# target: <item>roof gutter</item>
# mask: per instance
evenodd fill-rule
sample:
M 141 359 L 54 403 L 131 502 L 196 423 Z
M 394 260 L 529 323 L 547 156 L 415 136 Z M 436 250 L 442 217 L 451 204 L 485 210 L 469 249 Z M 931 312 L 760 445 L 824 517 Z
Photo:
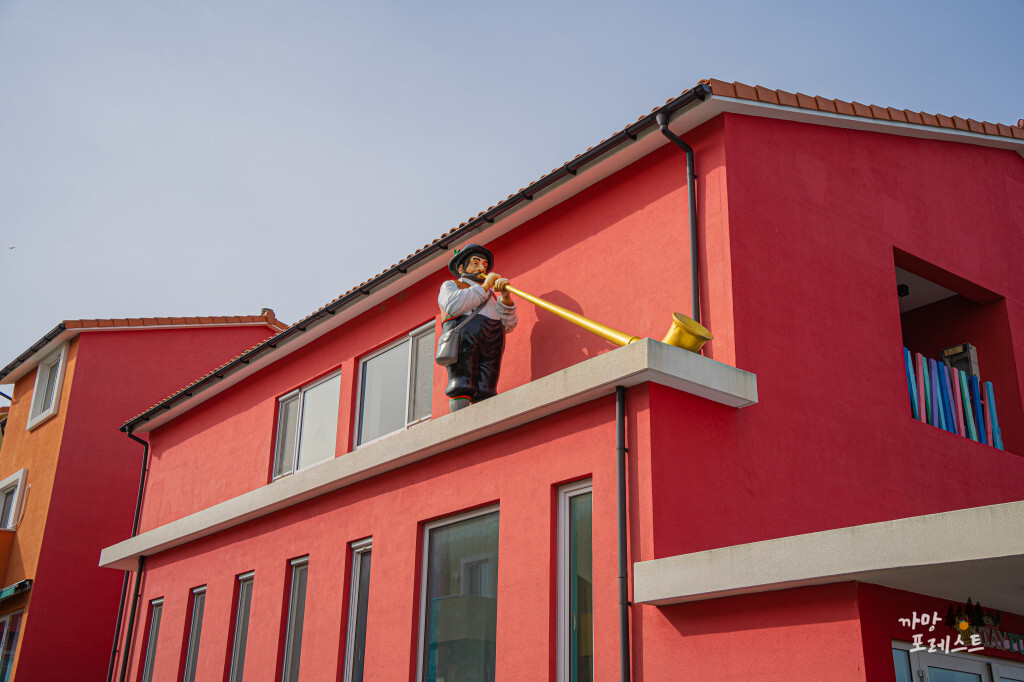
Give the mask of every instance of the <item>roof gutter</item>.
M 658 115 L 670 116 L 691 104 L 702 101 L 711 93 L 711 86 L 701 83 L 592 148 L 515 194 L 455 229 L 393 267 L 239 356 L 209 376 L 181 390 L 147 411 L 126 422 L 120 429 L 126 432 L 136 430 L 139 425 L 191 398 L 202 388 L 244 368 L 252 362 L 294 339 L 307 330 L 364 298 L 416 266 L 429 260 L 471 234 L 492 224 L 517 207 L 533 200 L 536 195 L 564 180 L 571 179 L 582 168 L 598 160 L 623 145 L 637 140 L 640 133 L 659 124 Z
M 60 323 L 32 345 L 32 346 L 21 354 L 2 369 L 0 369 L 0 383 L 12 372 L 63 333 L 66 329 L 64 323 Z

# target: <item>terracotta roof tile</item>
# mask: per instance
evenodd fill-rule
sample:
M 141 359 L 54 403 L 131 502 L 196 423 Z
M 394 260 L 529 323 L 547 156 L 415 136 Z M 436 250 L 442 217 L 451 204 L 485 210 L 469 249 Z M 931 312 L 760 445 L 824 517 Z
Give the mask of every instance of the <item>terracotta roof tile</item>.
M 920 112 L 919 116 L 920 115 L 924 124 L 929 126 L 940 127 L 940 123 L 938 117 L 934 115 L 923 112 Z
M 1024 128 L 1016 126 L 1012 126 L 1011 129 L 1013 137 L 1017 139 L 1024 139 Z
M 779 104 L 779 98 L 777 94 L 774 90 L 770 90 L 761 86 L 755 86 L 755 90 L 757 94 L 757 98 L 761 101 L 773 104 Z
M 956 128 L 951 118 L 940 114 L 935 117 L 940 127 L 951 128 Z
M 903 110 L 896 109 L 891 107 L 886 110 L 890 119 L 894 121 L 906 123 L 908 122 L 907 113 Z
M 782 90 L 777 91 L 778 103 L 785 106 L 799 107 L 799 101 L 796 95 Z
M 809 109 L 816 110 L 819 108 L 816 98 L 802 93 L 796 93 L 797 104 L 793 106 Z
M 834 113 L 839 113 L 834 100 L 830 100 L 822 97 L 815 97 L 819 110 Z
M 952 119 L 955 127 L 960 130 L 969 131 L 970 129 L 967 121 L 959 117 L 953 116 Z
M 836 111 L 837 113 L 847 115 L 857 115 L 853 104 L 840 100 L 831 100 L 835 103 Z
M 869 105 L 870 113 L 871 117 L 882 120 L 891 120 L 890 116 L 887 109 L 874 105 Z
M 997 135 L 1001 134 L 997 125 L 990 123 L 986 121 L 982 124 L 984 128 L 985 133 L 992 135 Z
M 742 99 L 747 99 L 756 101 L 758 100 L 756 88 L 736 82 L 733 86 L 736 93 L 736 97 Z
M 851 103 L 853 108 L 854 115 L 869 118 L 873 118 L 871 107 L 868 106 L 855 101 Z

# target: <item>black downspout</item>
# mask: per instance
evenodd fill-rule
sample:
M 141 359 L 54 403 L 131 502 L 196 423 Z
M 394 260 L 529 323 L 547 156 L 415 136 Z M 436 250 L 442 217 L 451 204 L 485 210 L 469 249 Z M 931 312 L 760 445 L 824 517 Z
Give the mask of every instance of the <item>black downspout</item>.
M 629 612 L 627 566 L 626 488 L 626 458 L 627 454 L 626 441 L 625 406 L 625 387 L 616 386 L 617 489 L 618 535 L 618 553 L 620 624 L 620 657 L 622 682 L 629 682 L 631 675 L 629 621 Z
M 691 304 L 692 312 L 691 317 L 700 324 L 697 236 L 697 225 L 694 158 L 693 149 L 669 129 L 668 122 L 668 114 L 659 112 L 656 116 L 656 121 L 663 135 L 673 142 L 686 153 L 689 220 L 691 287 Z
M 130 430 L 124 431 L 128 437 L 144 446 L 143 458 L 136 506 L 130 538 L 137 535 L 140 522 L 141 506 L 148 467 L 148 459 L 149 443 L 135 436 Z M 123 618 L 127 590 L 129 582 L 129 571 L 125 571 L 120 600 L 106 682 L 112 682 L 115 662 L 118 651 L 117 645 Z M 138 587 L 142 569 L 144 556 L 140 558 L 136 580 L 136 593 L 133 597 L 126 637 L 125 651 L 127 651 L 132 632 L 136 607 Z M 126 671 L 123 664 L 120 680 L 124 680 Z
M 133 591 L 132 600 L 127 627 L 121 670 L 119 678 L 120 682 L 124 682 L 126 678 L 129 658 L 126 654 L 130 651 L 130 646 L 138 600 L 140 595 L 140 586 L 145 560 L 145 556 L 140 556 L 136 573 L 135 587 Z

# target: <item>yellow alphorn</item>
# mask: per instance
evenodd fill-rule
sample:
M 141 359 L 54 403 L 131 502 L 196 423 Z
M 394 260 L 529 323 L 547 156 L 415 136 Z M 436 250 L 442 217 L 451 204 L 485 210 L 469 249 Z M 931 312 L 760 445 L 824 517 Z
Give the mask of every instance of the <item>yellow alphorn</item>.
M 634 336 L 597 322 L 552 303 L 527 293 L 507 284 L 504 289 L 614 344 L 623 346 L 640 340 L 640 337 Z M 692 352 L 699 352 L 704 343 L 713 338 L 709 330 L 691 318 L 680 313 L 674 313 L 672 326 L 663 340 L 664 343 L 676 346 Z

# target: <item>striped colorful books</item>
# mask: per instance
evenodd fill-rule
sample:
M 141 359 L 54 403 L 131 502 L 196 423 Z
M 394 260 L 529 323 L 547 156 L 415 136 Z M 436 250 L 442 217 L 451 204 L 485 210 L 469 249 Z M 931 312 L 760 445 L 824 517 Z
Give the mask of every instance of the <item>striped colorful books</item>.
M 993 386 L 991 382 L 981 382 L 977 376 L 969 375 L 954 367 L 947 367 L 944 363 L 911 351 L 904 346 L 904 365 L 912 418 L 997 448 L 1004 449 L 999 425 Z

